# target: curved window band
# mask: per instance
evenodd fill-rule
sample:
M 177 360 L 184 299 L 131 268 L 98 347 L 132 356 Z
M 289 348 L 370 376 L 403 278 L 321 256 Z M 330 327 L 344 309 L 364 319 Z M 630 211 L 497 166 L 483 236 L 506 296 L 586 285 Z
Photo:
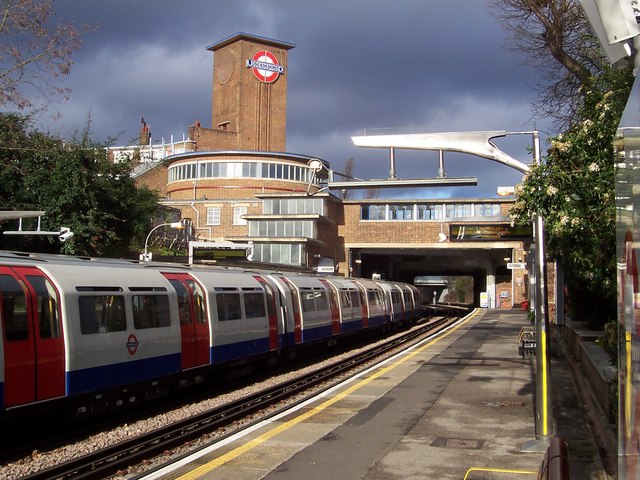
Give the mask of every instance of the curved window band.
M 308 166 L 269 162 L 251 161 L 236 162 L 218 161 L 197 161 L 199 162 L 183 163 L 171 166 L 168 172 L 168 182 L 202 179 L 231 178 L 259 178 L 284 180 L 308 183 L 310 178 L 310 170 Z M 316 178 L 314 184 L 319 183 Z

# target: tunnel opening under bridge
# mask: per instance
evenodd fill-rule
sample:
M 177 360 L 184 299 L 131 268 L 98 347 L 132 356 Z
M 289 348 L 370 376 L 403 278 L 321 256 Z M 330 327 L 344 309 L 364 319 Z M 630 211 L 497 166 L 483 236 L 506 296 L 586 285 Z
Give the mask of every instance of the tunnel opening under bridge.
M 471 303 L 475 306 L 485 306 L 489 308 L 518 308 L 527 294 L 528 279 L 524 271 L 517 272 L 509 266 L 516 262 L 524 263 L 523 255 L 510 248 L 466 248 L 462 249 L 440 248 L 410 249 L 386 249 L 364 248 L 349 250 L 351 265 L 350 272 L 352 276 L 405 282 L 415 284 L 420 291 L 423 303 L 433 303 L 434 299 L 449 301 L 453 303 Z

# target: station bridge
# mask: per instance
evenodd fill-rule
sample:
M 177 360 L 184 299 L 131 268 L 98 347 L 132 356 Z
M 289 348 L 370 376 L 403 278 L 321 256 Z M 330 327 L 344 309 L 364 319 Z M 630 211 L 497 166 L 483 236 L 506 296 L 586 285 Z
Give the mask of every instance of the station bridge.
M 450 290 L 448 300 L 454 302 L 471 303 L 480 306 L 483 292 L 487 294 L 487 306 L 498 308 L 512 308 L 519 300 L 520 296 L 515 290 L 521 291 L 525 285 L 525 269 L 514 269 L 513 265 L 523 264 L 522 254 L 513 248 L 494 246 L 489 247 L 467 248 L 370 248 L 352 249 L 355 267 L 351 273 L 355 276 L 369 278 L 392 278 L 396 280 L 415 284 L 421 290 L 423 301 L 429 303 L 433 301 L 434 291 L 439 300 L 444 289 Z M 454 294 L 454 282 L 462 290 Z

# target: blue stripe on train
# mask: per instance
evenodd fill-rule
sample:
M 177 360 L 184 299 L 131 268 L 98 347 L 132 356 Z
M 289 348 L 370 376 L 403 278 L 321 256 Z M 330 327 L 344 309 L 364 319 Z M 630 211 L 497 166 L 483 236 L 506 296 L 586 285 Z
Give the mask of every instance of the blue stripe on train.
M 332 335 L 332 325 L 324 325 L 326 326 L 319 327 L 312 329 L 304 329 L 302 332 L 302 336 L 301 343 L 308 343 L 326 338 L 330 338 Z M 287 332 L 285 336 L 287 346 L 293 346 L 296 344 L 295 339 L 295 332 Z
M 357 318 L 359 319 L 348 322 L 343 322 L 342 325 L 342 331 L 345 332 L 351 332 L 363 329 L 362 324 L 362 318 Z
M 249 357 L 269 352 L 269 337 L 263 337 L 258 339 L 222 345 L 212 347 L 211 352 L 211 356 L 214 365 L 217 364 Z
M 67 372 L 67 395 L 74 395 L 102 390 L 110 388 L 158 378 L 181 372 L 181 356 L 179 352 L 173 354 L 121 363 L 113 365 L 108 365 Z

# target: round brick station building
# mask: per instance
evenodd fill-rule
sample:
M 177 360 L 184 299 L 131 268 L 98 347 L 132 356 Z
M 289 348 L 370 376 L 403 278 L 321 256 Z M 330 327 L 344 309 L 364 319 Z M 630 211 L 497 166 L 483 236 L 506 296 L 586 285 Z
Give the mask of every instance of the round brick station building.
M 164 206 L 178 212 L 180 218 L 191 220 L 191 243 L 218 253 L 215 258 L 230 258 L 234 255 L 256 262 L 316 270 L 328 274 L 396 279 L 421 285 L 426 301 L 443 291 L 444 285 L 457 275 L 473 278 L 473 298 L 463 300 L 498 308 L 511 308 L 526 300 L 529 280 L 524 267 L 530 243 L 530 233 L 513 231 L 508 214 L 513 200 L 497 198 L 455 199 L 418 198 L 412 199 L 345 199 L 326 188 L 326 177 L 332 175 L 330 162 L 311 154 L 286 153 L 286 115 L 289 51 L 296 45 L 245 33 L 238 33 L 208 47 L 213 54 L 211 127 L 203 127 L 198 120 L 188 127 L 188 134 L 180 140 L 152 144 L 148 127 L 143 118 L 139 146 L 111 147 L 110 154 L 115 161 L 123 154 L 136 155 L 141 161 L 134 173 L 137 182 L 157 191 Z M 449 279 L 443 282 L 433 281 L 433 277 Z

